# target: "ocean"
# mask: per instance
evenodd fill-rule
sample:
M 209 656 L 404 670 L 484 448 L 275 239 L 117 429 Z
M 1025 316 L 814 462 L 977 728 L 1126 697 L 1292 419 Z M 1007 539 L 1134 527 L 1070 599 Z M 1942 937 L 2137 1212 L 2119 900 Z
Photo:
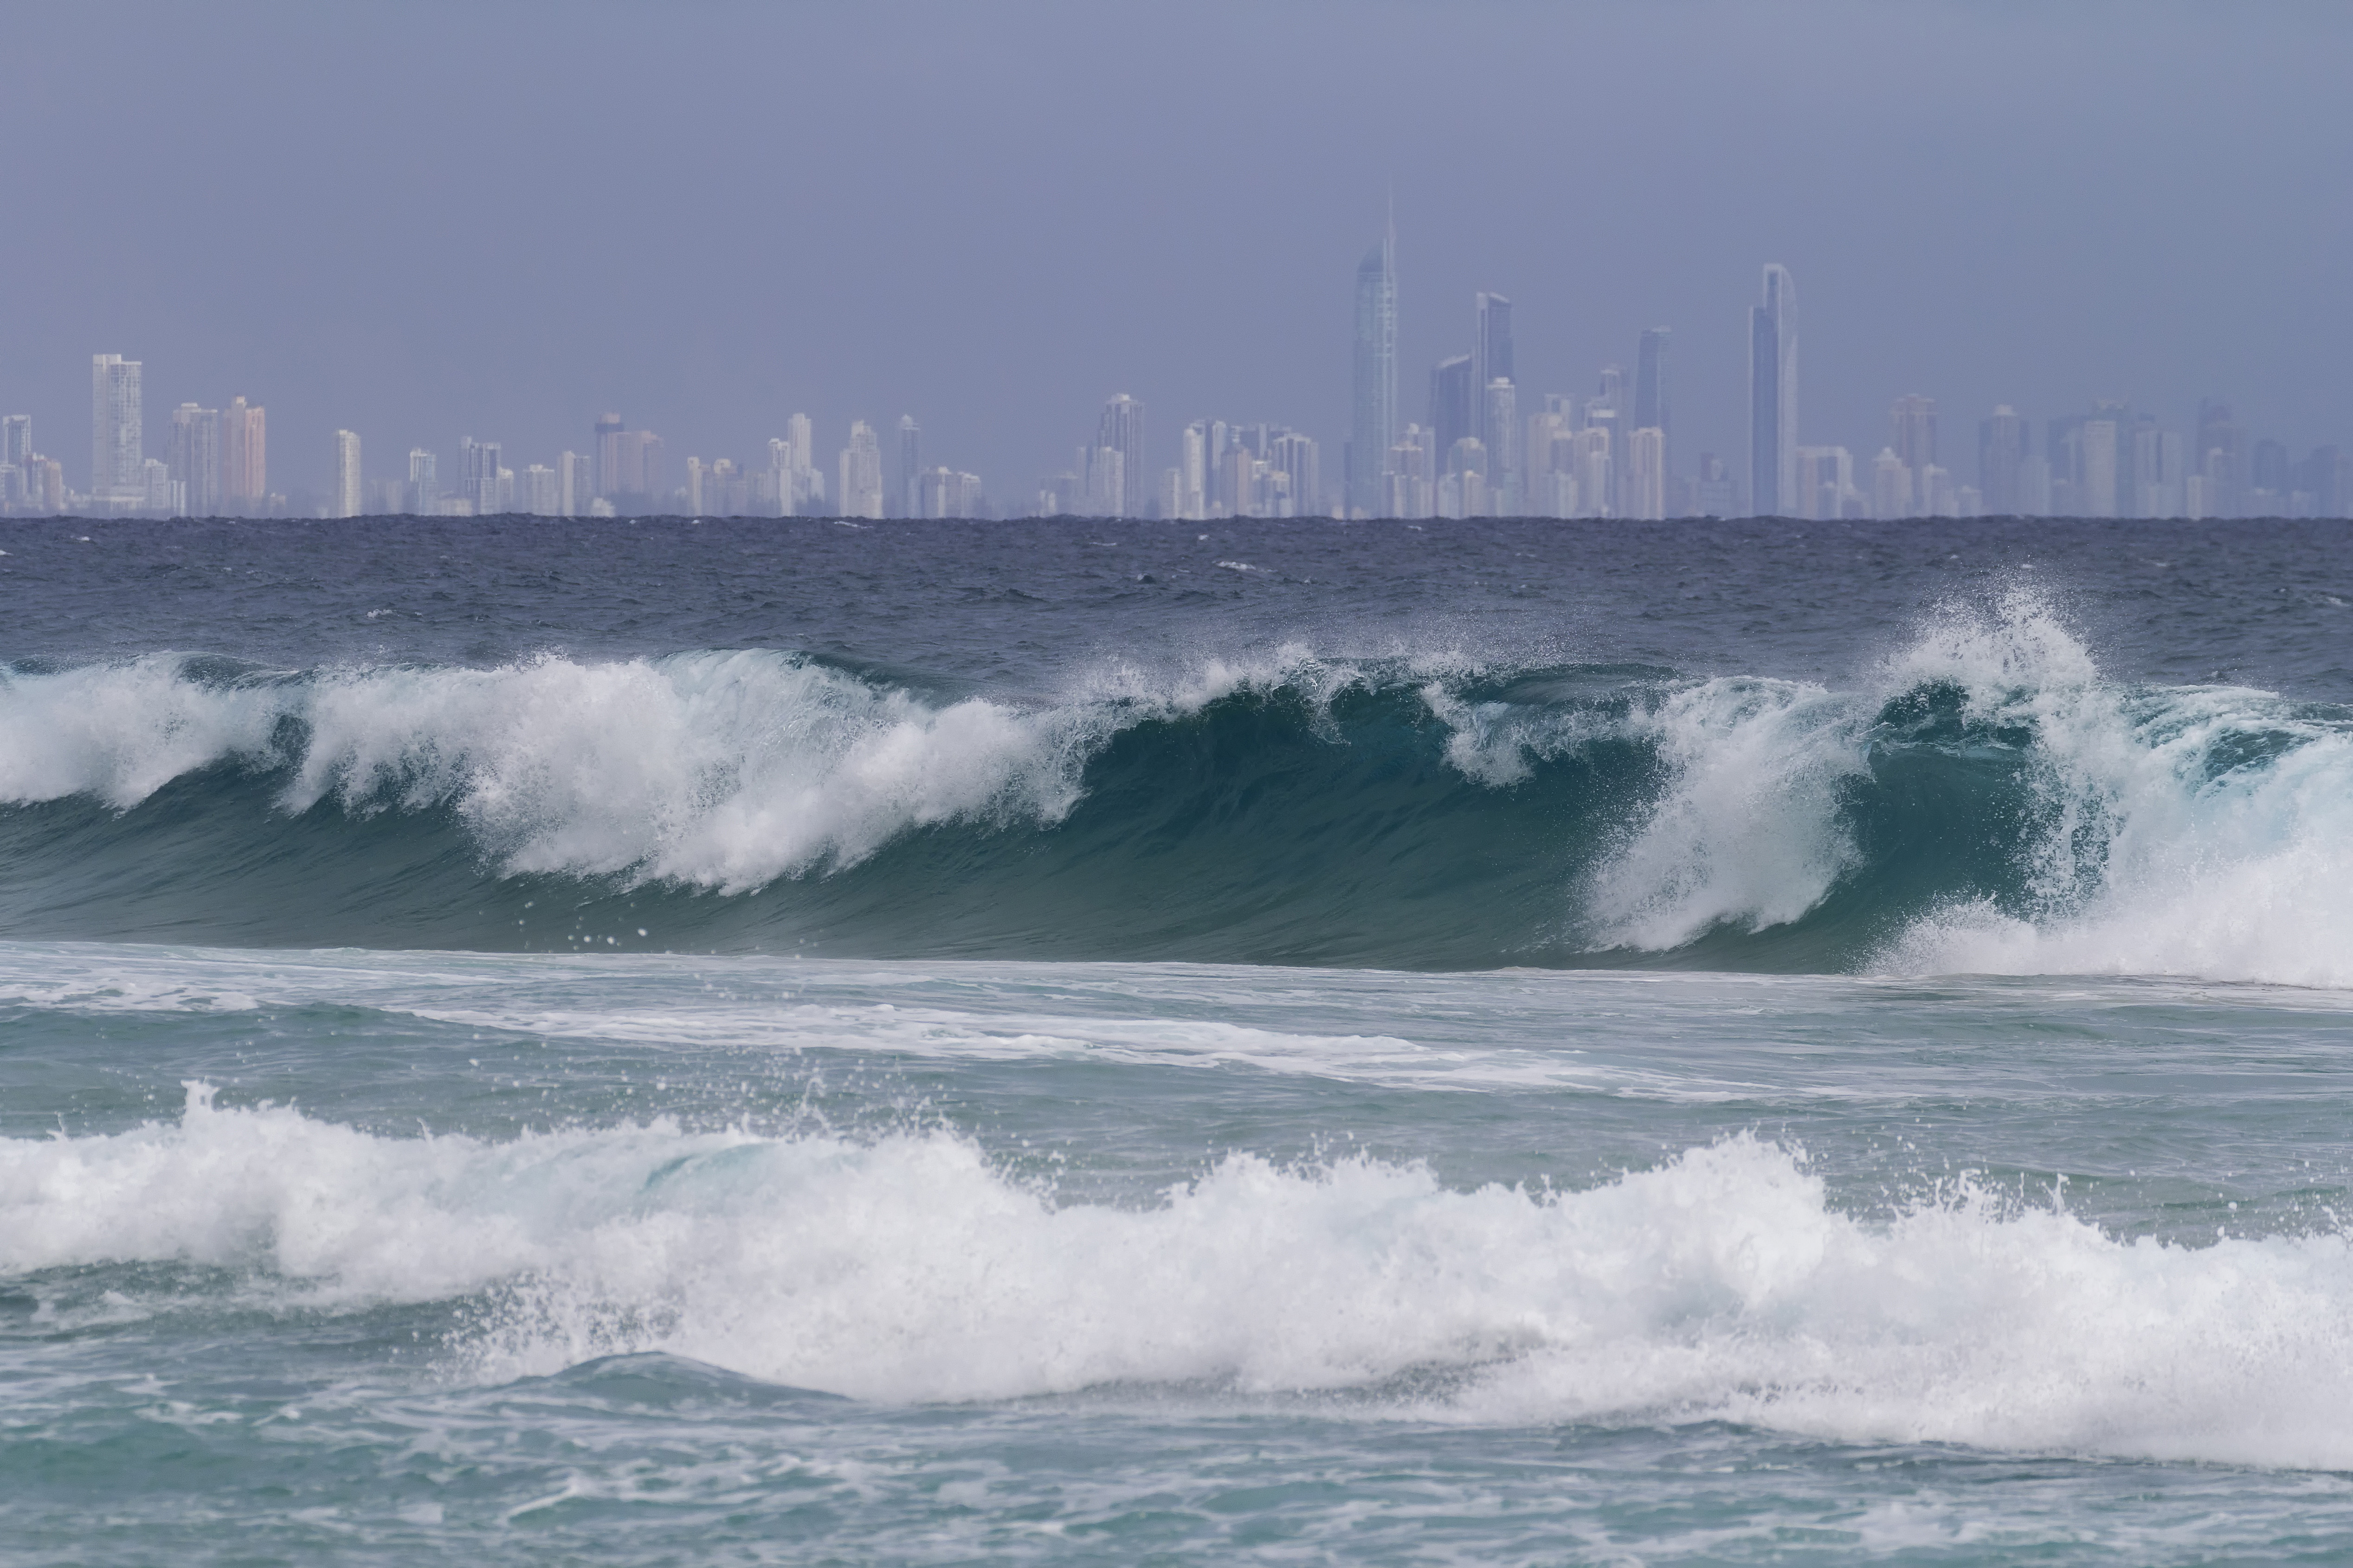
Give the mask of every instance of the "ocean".
M 2341 522 L 879 522 L 517 519 L 200 523 L 40 520 L 0 529 L 0 1550 L 9 1563 L 2190 1563 L 2353 1559 L 2353 526 Z

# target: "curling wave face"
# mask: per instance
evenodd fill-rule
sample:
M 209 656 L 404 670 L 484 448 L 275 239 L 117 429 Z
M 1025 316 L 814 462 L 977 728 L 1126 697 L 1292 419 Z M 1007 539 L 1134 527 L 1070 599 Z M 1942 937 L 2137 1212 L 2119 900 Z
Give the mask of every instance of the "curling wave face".
M 1694 679 L 1637 667 L 1331 659 L 1301 647 L 1167 675 L 1109 667 L 1050 699 L 940 690 L 799 655 L 735 650 L 589 664 L 552 656 L 496 668 L 380 667 L 285 673 L 176 655 L 69 668 L 17 667 L 0 684 L 1 932 L 501 948 L 597 945 L 1440 965 L 1676 963 L 1730 968 L 2160 972 L 2326 985 L 2353 984 L 2353 713 L 2239 688 L 2142 688 L 2109 681 L 2048 605 L 2021 593 L 1989 611 L 1946 613 L 1852 691 L 1758 675 Z
M 495 1140 L 382 1137 L 280 1108 L 225 1109 L 194 1085 L 182 1118 L 110 1135 L 0 1142 L 0 1273 L 136 1264 L 229 1272 L 252 1305 L 338 1314 L 398 1302 L 471 1301 L 442 1354 L 469 1381 L 550 1373 L 601 1355 L 659 1351 L 803 1388 L 889 1402 L 997 1400 L 1122 1387 L 1196 1401 L 1326 1394 L 1333 1411 L 1511 1424 L 1726 1420 L 1852 1441 L 1920 1441 L 2328 1468 L 2353 1463 L 2340 1413 L 2353 1394 L 2353 1260 L 2339 1236 L 2126 1242 L 2060 1211 L 2003 1203 L 1968 1184 L 1875 1219 L 1841 1212 L 1797 1153 L 1738 1134 L 1577 1193 L 1447 1189 L 1422 1168 L 1359 1159 L 1293 1169 L 1239 1153 L 1142 1206 L 1070 1203 L 1006 1175 L 965 1138 L 915 1131 L 870 1141 L 686 1131 L 664 1122 Z M 203 1305 L 164 1273 L 113 1310 L 166 1315 Z

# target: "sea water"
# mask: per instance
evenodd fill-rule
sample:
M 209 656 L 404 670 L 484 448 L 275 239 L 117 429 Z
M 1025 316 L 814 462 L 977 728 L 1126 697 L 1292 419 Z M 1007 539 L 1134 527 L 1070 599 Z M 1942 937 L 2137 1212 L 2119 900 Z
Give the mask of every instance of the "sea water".
M 1609 1563 L 2341 1561 L 2353 1554 L 2353 557 L 2346 524 L 845 523 L 681 520 L 12 524 L 0 581 L 0 1557 L 31 1563 Z

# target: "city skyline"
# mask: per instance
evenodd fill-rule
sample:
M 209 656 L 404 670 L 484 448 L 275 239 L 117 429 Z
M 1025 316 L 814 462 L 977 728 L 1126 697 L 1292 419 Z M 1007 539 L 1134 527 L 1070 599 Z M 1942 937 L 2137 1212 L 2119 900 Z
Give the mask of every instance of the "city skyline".
M 2039 451 L 2029 417 L 2001 403 L 1979 423 L 1974 467 L 1938 439 L 1939 400 L 1913 391 L 1891 401 L 1884 446 L 1826 441 L 1802 424 L 1796 279 L 1782 263 L 1766 262 L 1748 322 L 1746 485 L 1724 453 L 1674 447 L 1669 325 L 1641 329 L 1630 376 L 1622 363 L 1602 365 L 1592 395 L 1520 388 L 1511 300 L 1489 289 L 1472 294 L 1468 349 L 1432 366 L 1423 421 L 1404 418 L 1398 397 L 1396 232 L 1394 213 L 1355 271 L 1345 440 L 1327 468 L 1321 439 L 1289 425 L 1204 417 L 1184 422 L 1167 467 L 1147 438 L 1147 403 L 1124 392 L 1109 397 L 1070 468 L 990 492 L 977 472 L 925 462 L 922 422 L 902 414 L 889 450 L 870 420 L 852 420 L 828 483 L 811 417 L 797 410 L 754 461 L 686 452 L 673 484 L 667 438 L 603 413 L 583 447 L 511 468 L 504 443 L 461 437 L 448 482 L 434 447 L 412 446 L 403 465 L 370 469 L 360 433 L 336 427 L 325 500 L 268 481 L 266 406 L 237 395 L 221 410 L 188 401 L 173 409 L 163 455 L 146 453 L 143 362 L 115 352 L 92 354 L 89 484 L 76 492 L 20 413 L 0 425 L 0 506 L 20 516 L 69 510 L 146 515 L 607 515 L 635 511 L 728 515 L 965 518 L 1054 514 L 1172 518 L 1542 516 L 1641 521 L 1741 513 L 1804 518 L 2042 515 L 2101 518 L 2342 515 L 2353 507 L 2353 468 L 2338 442 L 2320 443 L 2300 460 L 2284 442 L 2248 431 L 2225 401 L 2204 397 L 2188 430 L 2118 399 L 2049 415 Z
M 614 7 L 517 5 L 470 18 L 465 51 L 392 11 L 308 13 L 238 0 L 195 11 L 105 0 L 12 13 L 0 58 L 0 130 L 13 148 L 9 310 L 0 321 L 0 409 L 26 414 L 82 489 L 83 372 L 99 351 L 145 362 L 149 454 L 172 407 L 269 407 L 273 487 L 327 495 L 337 429 L 360 433 L 372 468 L 423 446 L 446 468 L 467 433 L 549 466 L 606 409 L 710 460 L 754 465 L 796 409 L 818 423 L 828 468 L 859 417 L 889 447 L 911 413 L 932 461 L 983 475 L 1001 500 L 1068 467 L 1115 391 L 1150 405 L 1158 468 L 1192 417 L 1285 423 L 1321 442 L 1330 479 L 1352 437 L 1350 275 L 1396 210 L 1397 418 L 1423 420 L 1430 367 L 1473 347 L 1466 321 L 1482 289 L 1510 300 L 1520 418 L 1551 392 L 1590 397 L 1609 363 L 1637 377 L 1641 331 L 1672 328 L 1672 470 L 1715 452 L 1746 483 L 1746 316 L 1764 262 L 1786 265 L 1805 289 L 1803 436 L 1875 458 L 1889 399 L 1915 391 L 1974 419 L 2006 403 L 2036 421 L 2118 400 L 2186 428 L 2210 396 L 2303 456 L 2353 418 L 2353 335 L 2331 274 L 2353 219 L 2326 199 L 2348 151 L 2327 64 L 2353 47 L 2353 16 L 2295 5 L 2226 15 L 2189 6 L 1758 5 L 1222 8 L 908 7 L 909 26 L 883 28 L 854 8 L 691 7 L 653 26 Z M 189 124 L 237 153 L 235 170 L 167 157 Z M 624 128 L 587 109 L 603 100 L 638 106 Z M 103 60 L 103 103 L 69 87 Z M 282 133 L 326 119 L 332 142 Z

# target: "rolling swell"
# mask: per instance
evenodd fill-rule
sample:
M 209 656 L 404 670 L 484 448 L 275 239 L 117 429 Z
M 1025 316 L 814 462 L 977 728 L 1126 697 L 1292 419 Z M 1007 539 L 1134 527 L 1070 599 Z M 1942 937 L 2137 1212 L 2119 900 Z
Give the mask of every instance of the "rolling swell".
M 2353 717 L 2238 688 L 2136 688 L 2107 681 L 2047 605 L 2015 596 L 1992 612 L 1940 616 L 1857 689 L 1595 664 L 1509 669 L 1323 659 L 1293 648 L 1246 668 L 1210 663 L 1172 679 L 1112 668 L 1050 700 L 943 689 L 802 656 L 739 650 L 594 664 L 548 658 L 491 669 L 389 667 L 283 672 L 171 655 L 74 668 L 16 667 L 0 688 L 1 931 L 16 936 L 501 949 L 633 948 L 1478 967 L 1515 963 L 2179 973 L 2350 984 Z

